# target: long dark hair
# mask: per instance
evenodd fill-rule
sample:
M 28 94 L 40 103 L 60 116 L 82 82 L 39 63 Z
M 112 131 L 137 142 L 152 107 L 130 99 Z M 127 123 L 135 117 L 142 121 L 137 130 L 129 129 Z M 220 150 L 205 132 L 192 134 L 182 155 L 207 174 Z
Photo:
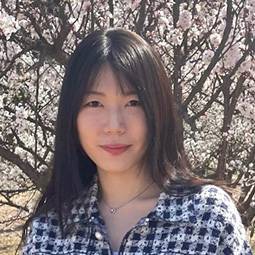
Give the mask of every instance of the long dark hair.
M 124 84 L 129 84 L 137 93 L 145 113 L 148 130 L 148 145 L 143 160 L 149 168 L 152 177 L 159 187 L 166 191 L 172 186 L 200 186 L 209 182 L 194 176 L 184 151 L 183 144 L 178 138 L 178 119 L 176 107 L 171 91 L 170 82 L 159 56 L 147 42 L 134 32 L 117 28 L 104 31 L 96 31 L 88 35 L 78 46 L 72 55 L 67 66 L 61 91 L 56 126 L 55 150 L 51 180 L 43 193 L 33 214 L 24 225 L 23 240 L 25 239 L 28 226 L 32 219 L 51 210 L 55 210 L 59 217 L 62 230 L 64 222 L 64 205 L 68 204 L 90 185 L 93 178 L 96 173 L 96 165 L 84 152 L 79 142 L 76 124 L 77 117 L 84 94 L 93 84 L 102 66 L 108 64 L 119 79 L 121 88 Z

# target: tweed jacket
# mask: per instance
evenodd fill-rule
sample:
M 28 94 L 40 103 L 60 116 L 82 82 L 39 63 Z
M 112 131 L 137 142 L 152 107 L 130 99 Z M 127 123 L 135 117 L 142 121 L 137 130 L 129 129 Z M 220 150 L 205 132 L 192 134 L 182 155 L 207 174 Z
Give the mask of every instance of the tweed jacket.
M 175 195 L 169 193 L 161 192 L 156 205 L 154 209 L 143 218 L 125 234 L 118 252 L 118 254 L 125 255 L 151 254 L 188 255 L 201 254 L 252 255 L 251 249 L 247 240 L 245 230 L 242 224 L 240 216 L 234 204 L 228 194 L 220 188 L 213 185 L 205 185 L 187 194 L 179 190 Z M 65 255 L 63 254 L 76 255 L 111 255 L 113 253 L 108 240 L 106 227 L 103 219 L 100 215 L 97 203 L 98 182 L 96 177 L 90 188 L 74 201 L 71 213 L 71 217 L 68 219 L 66 227 L 70 229 L 69 234 L 64 238 L 61 237 L 58 219 L 53 210 L 47 214 L 33 219 L 26 242 L 22 250 L 23 255 L 34 254 L 39 255 L 52 254 Z

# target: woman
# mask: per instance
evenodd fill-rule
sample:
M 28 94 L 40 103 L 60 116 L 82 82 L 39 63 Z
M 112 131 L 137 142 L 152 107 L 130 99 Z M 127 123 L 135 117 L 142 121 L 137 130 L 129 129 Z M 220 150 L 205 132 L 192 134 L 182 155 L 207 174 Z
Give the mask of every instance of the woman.
M 220 188 L 207 181 L 195 177 L 191 174 L 182 144 L 177 137 L 178 122 L 168 79 L 163 66 L 157 54 L 141 37 L 134 33 L 123 29 L 111 29 L 104 31 L 96 31 L 87 36 L 77 47 L 68 64 L 61 92 L 57 121 L 54 162 L 52 178 L 37 207 L 32 218 L 25 224 L 23 254 L 241 254 L 251 254 L 240 217 L 230 197 Z

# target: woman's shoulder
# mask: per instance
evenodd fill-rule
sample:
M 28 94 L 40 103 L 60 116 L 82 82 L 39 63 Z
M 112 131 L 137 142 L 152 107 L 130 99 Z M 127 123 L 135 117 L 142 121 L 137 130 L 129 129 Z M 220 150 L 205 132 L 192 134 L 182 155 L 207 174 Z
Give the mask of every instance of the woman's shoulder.
M 211 184 L 205 184 L 207 185 L 202 185 L 200 191 L 194 194 L 192 198 L 197 210 L 201 211 L 202 213 L 206 213 L 211 215 L 215 214 L 224 216 L 228 218 L 232 217 L 235 219 L 240 217 L 233 199 L 231 197 L 224 189 L 218 186 Z
M 205 229 L 209 227 L 213 229 L 212 234 L 217 235 L 221 235 L 222 241 L 220 242 L 224 243 L 224 236 L 228 236 L 230 243 L 234 243 L 234 240 L 242 240 L 242 243 L 246 238 L 246 232 L 244 227 L 242 221 L 240 214 L 234 201 L 230 195 L 222 188 L 218 186 L 213 185 L 209 184 L 201 186 L 201 191 L 194 195 L 194 207 L 195 213 L 197 217 L 199 225 L 200 225 Z
M 224 189 L 218 186 L 211 184 L 204 184 L 206 185 L 201 185 L 189 187 L 184 187 L 172 188 L 168 194 L 169 195 L 168 197 L 172 200 L 182 200 L 187 202 L 188 203 L 192 203 L 196 204 L 196 205 L 204 208 L 209 207 L 214 207 L 217 205 L 221 205 L 222 209 L 223 208 L 234 205 L 233 199 L 230 196 Z
M 210 184 L 205 184 L 207 185 L 202 185 L 201 188 L 200 192 L 198 192 L 196 196 L 199 200 L 202 207 L 206 209 L 217 209 L 217 208 L 222 212 L 229 212 L 234 209 L 236 210 L 236 206 L 232 197 L 222 188 L 218 186 Z
M 175 195 L 172 193 L 168 194 L 165 198 L 166 199 L 163 204 L 169 204 L 169 209 L 167 206 L 165 210 L 174 211 L 178 210 L 178 213 L 187 214 L 191 216 L 204 224 L 215 222 L 219 222 L 222 227 L 228 222 L 233 223 L 241 223 L 241 218 L 233 199 L 231 197 L 224 189 L 218 186 L 211 184 L 206 184 L 204 185 L 187 188 L 183 188 L 177 192 L 175 190 Z
M 233 250 L 235 254 L 252 254 L 247 237 L 246 231 L 242 222 L 240 214 L 234 201 L 230 195 L 221 187 L 209 184 L 211 185 L 205 185 L 201 187 L 201 191 L 196 195 L 199 201 L 196 212 L 200 221 L 201 226 L 205 229 L 211 228 L 212 230 L 211 235 L 220 237 L 219 240 L 218 249 L 220 254 L 232 254 Z
M 55 210 L 50 210 L 49 212 L 41 214 L 38 216 L 34 217 L 31 221 L 29 226 L 29 230 L 30 234 L 33 233 L 33 236 L 41 237 L 44 236 L 49 235 L 49 234 L 54 232 L 54 233 L 56 236 L 58 232 L 59 234 L 59 219 L 57 213 L 56 214 Z
M 61 235 L 60 234 L 59 223 L 57 215 L 54 210 L 52 210 L 47 213 L 48 214 L 44 213 L 39 215 L 32 218 L 29 225 L 24 246 L 22 248 L 22 253 L 23 255 L 30 254 L 37 254 L 35 253 L 43 247 L 41 246 L 45 246 L 45 249 L 51 249 L 48 246 L 47 240 L 50 238 L 56 238 Z
M 233 200 L 230 196 L 224 189 L 219 186 L 218 186 L 211 184 L 206 184 L 201 186 L 200 190 L 197 194 L 200 198 L 203 201 L 207 203 L 205 204 L 211 205 L 211 204 L 227 202 L 233 202 Z

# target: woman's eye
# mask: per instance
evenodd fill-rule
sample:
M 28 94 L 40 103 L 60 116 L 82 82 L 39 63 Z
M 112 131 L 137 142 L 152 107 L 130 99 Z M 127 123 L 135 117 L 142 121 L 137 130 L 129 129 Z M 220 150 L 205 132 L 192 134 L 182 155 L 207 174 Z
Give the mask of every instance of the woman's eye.
M 131 106 L 140 106 L 140 104 L 141 106 L 140 101 L 136 100 L 131 100 L 130 99 L 129 104 L 131 104 Z
M 98 101 L 93 100 L 95 101 L 91 101 L 89 102 L 84 104 L 84 107 L 89 107 L 96 108 L 102 106 L 100 102 Z M 131 100 L 128 102 L 128 106 L 138 106 L 142 105 L 140 103 L 140 101 L 136 100 Z
M 94 108 L 99 106 L 101 104 L 97 101 L 93 101 L 86 103 L 85 106 L 92 107 Z

